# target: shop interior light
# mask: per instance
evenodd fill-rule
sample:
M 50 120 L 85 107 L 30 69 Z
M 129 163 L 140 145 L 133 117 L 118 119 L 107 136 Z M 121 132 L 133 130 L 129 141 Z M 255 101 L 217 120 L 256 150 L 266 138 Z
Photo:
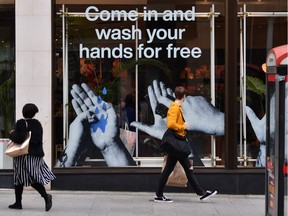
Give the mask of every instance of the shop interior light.
M 265 74 L 267 70 L 267 66 L 266 63 L 263 63 L 261 67 L 262 67 L 263 72 L 265 72 Z

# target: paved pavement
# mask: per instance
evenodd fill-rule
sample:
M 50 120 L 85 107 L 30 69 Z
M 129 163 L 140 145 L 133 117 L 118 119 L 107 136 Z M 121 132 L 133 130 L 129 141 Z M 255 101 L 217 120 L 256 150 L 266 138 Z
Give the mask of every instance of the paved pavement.
M 166 193 L 166 196 L 173 199 L 174 203 L 157 203 L 153 202 L 153 193 L 139 192 L 97 192 L 75 191 L 49 191 L 53 197 L 53 207 L 49 212 L 45 212 L 44 207 L 44 201 L 37 192 L 29 189 L 24 191 L 22 204 L 23 210 L 12 210 L 7 207 L 14 202 L 14 191 L 10 189 L 0 189 L 0 216 L 40 216 L 44 215 L 67 216 L 130 216 L 134 215 L 149 216 L 226 216 L 265 216 L 265 199 L 264 195 L 259 196 L 249 195 L 228 195 L 218 194 L 210 199 L 205 201 L 200 201 L 198 196 L 194 194 L 182 193 Z

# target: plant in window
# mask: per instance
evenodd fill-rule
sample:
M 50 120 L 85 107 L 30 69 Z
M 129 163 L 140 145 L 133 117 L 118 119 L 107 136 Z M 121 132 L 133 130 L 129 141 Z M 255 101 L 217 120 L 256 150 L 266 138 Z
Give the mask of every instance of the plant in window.
M 0 45 L 0 122 L 1 136 L 6 138 L 14 123 L 15 99 L 15 92 L 14 90 L 15 80 L 14 61 L 12 61 L 14 53 L 14 48 L 9 44 L 11 43 L 3 42 Z
M 158 60 L 152 59 L 146 59 L 132 60 L 120 61 L 119 59 L 115 59 L 112 64 L 112 77 L 108 80 L 103 78 L 102 74 L 101 61 L 99 64 L 99 73 L 96 73 L 96 69 L 95 64 L 93 64 L 91 60 L 80 59 L 80 73 L 85 79 L 85 81 L 90 88 L 94 91 L 96 95 L 101 95 L 105 101 L 109 102 L 113 102 L 119 89 L 119 80 L 127 78 L 128 71 L 134 69 L 137 65 L 139 66 L 148 65 L 156 67 L 162 70 L 171 81 L 172 79 L 172 73 L 168 66 L 162 62 Z M 142 72 L 141 68 L 139 68 L 139 72 Z
M 14 109 L 15 105 L 14 96 L 14 85 L 15 81 L 14 72 L 10 73 L 12 74 L 6 74 L 11 71 L 6 72 L 8 71 L 1 70 L 0 73 L 1 80 L 0 81 L 0 96 L 1 100 L 0 107 L 0 118 L 3 122 L 3 126 L 1 126 L 1 136 L 3 137 L 7 137 L 10 130 L 14 121 Z
M 265 93 L 265 86 L 264 82 L 260 79 L 256 77 L 251 76 L 247 76 L 246 78 L 246 82 L 247 90 L 251 91 L 257 94 L 259 98 L 260 102 L 260 107 L 262 112 L 264 113 L 264 107 L 262 103 L 263 99 L 264 101 Z

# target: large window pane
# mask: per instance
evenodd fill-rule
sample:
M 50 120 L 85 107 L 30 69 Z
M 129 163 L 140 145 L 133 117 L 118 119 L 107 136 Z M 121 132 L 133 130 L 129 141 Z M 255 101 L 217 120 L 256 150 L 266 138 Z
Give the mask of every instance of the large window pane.
M 0 96 L 1 100 L 0 105 L 0 131 L 1 129 L 0 138 L 1 136 L 0 145 L 0 169 L 12 168 L 12 159 L 6 156 L 4 153 L 8 140 L 7 139 L 9 132 L 12 128 L 14 124 L 15 118 L 15 6 L 13 3 L 9 4 L 4 4 L 0 3 L 0 42 Z
M 148 9 L 157 13 L 157 19 L 153 18 L 149 21 L 142 17 L 134 21 L 92 21 L 88 21 L 83 13 L 87 7 L 71 5 L 67 7 L 68 14 L 65 18 L 65 25 L 68 43 L 64 47 L 67 51 L 68 82 L 66 87 L 69 92 L 74 84 L 86 83 L 97 97 L 101 96 L 101 100 L 112 103 L 114 109 L 117 115 L 117 126 L 122 133 L 126 121 L 130 132 L 136 134 L 135 149 L 130 154 L 138 165 L 145 166 L 145 158 L 159 158 L 160 166 L 163 154 L 159 148 L 160 141 L 159 130 L 153 130 L 153 128 L 165 126 L 167 110 L 169 106 L 169 99 L 166 104 L 159 97 L 154 105 L 148 93 L 149 85 L 156 95 L 160 88 L 160 83 L 164 83 L 166 90 L 173 89 L 178 85 L 186 87 L 189 92 L 190 102 L 202 97 L 201 102 L 207 106 L 211 103 L 210 70 L 210 20 L 208 14 L 210 10 L 209 5 L 199 7 L 199 11 L 206 11 L 206 17 L 196 17 L 196 21 L 180 21 L 179 17 L 173 21 L 167 21 L 162 16 L 163 9 L 153 5 Z M 71 158 L 68 152 L 71 140 L 63 134 L 63 122 L 63 89 L 65 78 L 62 74 L 63 56 L 62 32 L 63 26 L 61 16 L 57 16 L 56 23 L 56 69 L 57 75 L 55 85 L 55 123 L 61 127 L 55 128 L 55 160 L 59 159 L 57 166 L 62 163 L 67 163 L 59 166 L 66 166 Z M 214 159 L 218 158 L 218 165 L 222 165 L 223 147 L 223 134 L 216 138 L 216 142 L 211 148 L 211 135 L 201 128 L 189 134 L 195 150 L 194 165 L 204 166 L 211 166 Z M 68 166 L 97 166 L 105 164 L 100 148 L 87 139 L 81 147 L 76 143 L 77 163 L 73 163 Z M 217 57 L 217 86 L 216 95 L 217 99 L 215 106 L 221 111 L 223 96 L 223 65 L 222 46 L 218 44 Z M 138 28 L 134 38 L 124 39 L 101 39 L 101 32 L 129 30 L 134 31 Z M 128 12 L 137 8 L 138 12 L 143 14 L 149 10 L 145 7 L 139 7 L 105 6 L 92 9 L 96 11 L 107 11 L 123 9 Z M 74 105 L 70 103 L 73 98 L 73 93 L 66 106 L 69 106 L 69 125 L 76 120 L 78 115 Z M 176 8 L 180 11 L 191 11 L 195 9 L 189 4 Z M 136 121 L 146 125 L 144 129 L 137 126 L 138 130 L 129 123 Z M 107 52 L 115 50 L 119 57 L 115 57 L 116 53 L 96 54 L 107 48 Z M 119 55 L 127 47 L 129 56 Z M 187 118 L 192 118 L 188 110 Z M 82 112 L 84 108 L 78 103 Z M 72 12 L 82 12 L 82 14 L 76 14 Z M 216 151 L 212 157 L 213 148 Z M 159 123 L 159 115 L 162 119 Z
M 246 70 L 247 80 L 246 105 L 252 109 L 248 109 L 247 134 L 247 149 L 246 147 L 248 161 L 247 166 L 264 167 L 266 163 L 265 153 L 266 151 L 266 135 L 265 126 L 261 126 L 260 119 L 265 118 L 265 99 L 266 95 L 265 88 L 266 83 L 265 65 L 267 54 L 270 49 L 287 43 L 287 17 L 274 17 L 263 11 L 261 17 L 255 16 L 248 17 L 246 26 L 247 30 L 246 45 Z M 258 124 L 253 118 L 252 114 L 253 112 L 259 120 Z M 258 128 L 262 128 L 263 130 L 259 132 Z M 279 32 L 283 32 L 283 34 L 279 34 Z M 239 164 L 243 166 L 243 163 Z
M 75 83 L 83 90 L 80 83 L 87 83 L 98 100 L 101 95 L 101 101 L 110 102 L 117 115 L 115 122 L 120 132 L 125 130 L 126 121 L 130 132 L 137 137 L 131 141 L 135 146 L 130 155 L 136 164 L 142 166 L 161 166 L 162 154 L 159 148 L 160 138 L 155 129 L 155 125 L 160 124 L 155 119 L 161 116 L 160 122 L 165 125 L 166 110 L 170 106 L 156 98 L 157 106 L 153 107 L 148 92 L 149 85 L 155 93 L 161 82 L 165 84 L 166 89 L 173 89 L 178 85 L 185 86 L 189 91 L 189 97 L 193 99 L 200 98 L 205 99 L 205 104 L 213 103 L 213 110 L 220 115 L 220 121 L 209 121 L 209 126 L 216 125 L 215 122 L 224 122 L 225 104 L 224 90 L 225 76 L 225 41 L 224 2 L 220 2 L 215 5 L 215 11 L 221 14 L 215 17 L 215 46 L 214 65 L 210 57 L 212 48 L 210 16 L 197 17 L 195 21 L 165 21 L 159 14 L 166 9 L 186 11 L 196 6 L 196 12 L 209 12 L 212 8 L 208 0 L 204 2 L 175 4 L 172 9 L 170 4 L 158 4 L 151 1 L 147 6 L 137 5 L 130 6 L 124 5 L 97 5 L 98 12 L 103 11 L 121 10 L 126 11 L 136 10 L 141 14 L 137 20 L 129 21 L 115 20 L 103 17 L 95 21 L 88 21 L 83 14 L 89 5 L 81 5 L 73 4 L 65 6 L 66 15 L 64 27 L 67 38 L 63 40 L 63 22 L 61 14 L 56 15 L 55 47 L 56 73 L 54 85 L 55 111 L 54 122 L 57 126 L 54 132 L 55 161 L 63 157 L 66 162 L 68 155 L 62 154 L 69 141 L 68 130 L 79 114 L 71 102 L 74 97 L 70 93 Z M 257 12 L 258 16 L 247 16 L 246 31 L 244 38 L 246 48 L 243 51 L 243 43 L 240 39 L 242 32 L 239 25 L 239 67 L 239 85 L 234 87 L 239 91 L 239 110 L 242 109 L 241 104 L 244 97 L 243 93 L 241 72 L 242 68 L 241 55 L 245 52 L 246 73 L 247 77 L 245 100 L 247 104 L 260 120 L 265 115 L 264 104 L 265 93 L 251 88 L 256 83 L 262 83 L 262 90 L 265 86 L 265 74 L 262 69 L 262 65 L 265 61 L 267 52 L 273 47 L 287 43 L 287 17 L 271 17 L 268 12 L 281 12 L 286 4 L 280 1 L 276 4 L 271 1 L 240 1 L 239 6 L 239 14 L 243 5 L 247 3 L 247 11 Z M 214 135 L 205 128 L 192 129 L 189 133 L 193 146 L 199 157 L 195 165 L 216 166 L 223 167 L 225 162 L 224 153 L 224 127 L 222 123 L 218 128 L 221 132 Z M 245 123 L 242 111 L 238 115 L 239 136 L 237 145 L 239 166 L 250 167 L 259 167 L 262 141 L 256 134 L 248 116 Z M 90 140 L 86 140 L 81 149 L 78 142 L 76 150 L 77 166 L 107 166 L 100 149 Z M 101 32 L 130 30 L 134 28 L 141 32 L 141 37 L 136 33 L 134 38 L 115 38 L 101 39 Z M 191 50 L 198 46 L 201 50 L 201 58 L 191 57 L 187 58 L 179 53 L 182 48 Z M 158 19 L 149 21 L 143 19 L 143 14 L 149 10 L 154 10 L 158 12 Z M 163 34 L 183 29 L 181 37 L 179 31 L 177 37 L 165 38 Z M 141 122 L 147 128 L 134 127 L 129 124 L 134 121 Z M 215 69 L 215 87 L 211 88 L 211 73 Z M 64 68 L 68 66 L 68 76 L 63 78 L 63 61 L 66 57 Z M 167 52 L 175 48 L 179 49 L 168 57 Z M 77 104 L 82 113 L 87 108 L 82 101 L 84 108 Z M 56 12 L 62 11 L 62 5 L 56 5 Z M 198 121 L 199 125 L 203 120 L 197 116 L 192 122 Z M 159 35 L 152 38 L 151 32 L 157 33 L 160 28 Z M 67 56 L 63 56 L 63 47 L 67 52 Z M 211 91 L 216 93 L 212 99 Z M 241 26 L 240 20 L 244 17 L 238 15 Z M 73 12 L 81 12 L 81 16 Z M 286 32 L 281 35 L 276 32 Z M 64 47 L 62 41 L 67 42 Z

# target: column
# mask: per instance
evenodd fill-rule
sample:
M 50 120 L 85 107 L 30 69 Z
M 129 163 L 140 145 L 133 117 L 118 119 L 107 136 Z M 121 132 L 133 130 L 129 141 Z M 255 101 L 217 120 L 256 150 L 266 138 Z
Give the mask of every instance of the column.
M 52 123 L 51 118 L 52 98 L 51 100 L 52 86 L 51 80 L 52 60 L 52 1 L 48 0 L 15 0 L 16 30 L 16 95 L 16 119 L 22 118 L 22 108 L 25 103 L 35 103 L 39 109 L 39 113 L 36 114 L 36 118 L 42 123 L 44 135 L 43 135 L 45 158 L 46 163 L 51 167 L 51 149 L 52 139 L 51 131 Z

